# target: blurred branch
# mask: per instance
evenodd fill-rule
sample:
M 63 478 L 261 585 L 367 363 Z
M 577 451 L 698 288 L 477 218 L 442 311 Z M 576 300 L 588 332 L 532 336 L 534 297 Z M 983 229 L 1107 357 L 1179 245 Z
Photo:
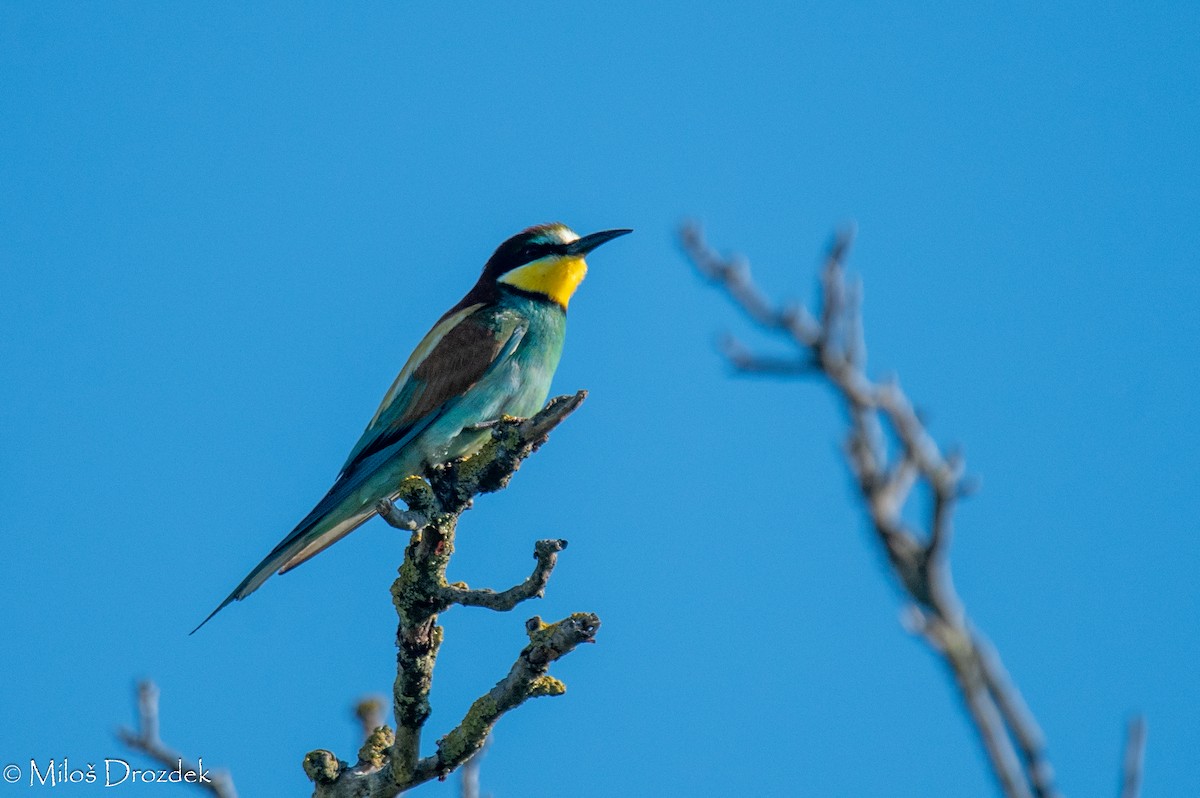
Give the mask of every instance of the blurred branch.
M 586 393 L 553 398 L 542 411 L 528 419 L 504 419 L 489 427 L 492 439 L 476 454 L 429 470 L 425 479 L 413 476 L 400 485 L 399 496 L 409 507 L 401 512 L 390 502 L 380 502 L 380 515 L 396 528 L 411 531 L 411 538 L 391 592 L 399 621 L 397 635 L 397 675 L 392 693 L 396 730 L 380 725 L 370 732 L 353 767 L 326 750 L 311 751 L 304 759 L 304 769 L 315 785 L 315 798 L 387 798 L 432 779 L 442 779 L 478 753 L 499 717 L 531 698 L 565 693 L 565 685 L 547 674 L 549 665 L 584 642 L 593 642 L 601 621 L 592 613 L 576 613 L 554 624 L 545 624 L 536 616 L 525 624 L 530 643 L 521 651 L 507 676 L 474 702 L 459 725 L 439 740 L 433 755 L 420 756 L 422 733 L 431 710 L 429 699 L 432 676 L 443 633 L 436 616 L 453 605 L 480 606 L 505 612 L 526 599 L 541 596 L 566 540 L 544 540 L 535 544 L 535 569 L 524 582 L 501 592 L 448 583 L 445 573 L 453 553 L 457 520 L 477 495 L 503 489 L 524 460 L 541 446 L 554 428 L 583 403 Z
M 481 798 L 480 776 L 482 760 L 491 742 L 490 735 L 482 746 L 464 765 L 460 771 L 460 798 Z
M 136 693 L 138 717 L 138 725 L 136 730 L 121 726 L 116 733 L 121 742 L 131 749 L 147 756 L 165 768 L 180 771 L 180 781 L 193 784 L 220 798 L 236 798 L 237 794 L 231 775 L 224 771 L 210 772 L 204 769 L 202 757 L 194 762 L 183 757 L 181 753 L 168 747 L 161 739 L 159 733 L 159 689 L 155 683 L 149 680 L 138 682 Z
M 997 653 L 968 619 L 950 576 L 949 555 L 953 513 L 957 500 L 970 490 L 961 456 L 944 453 L 932 438 L 898 382 L 874 382 L 866 374 L 866 350 L 861 321 L 861 286 L 846 277 L 844 262 L 853 238 L 853 229 L 838 233 L 828 250 L 820 276 L 819 309 L 815 316 L 802 307 L 778 307 L 754 284 L 745 258 L 724 258 L 706 243 L 700 226 L 688 224 L 679 232 L 683 250 L 702 276 L 719 287 L 761 328 L 785 340 L 795 353 L 789 358 L 761 357 L 730 338 L 721 350 L 739 372 L 817 375 L 833 388 L 848 413 L 850 427 L 845 452 L 862 500 L 895 577 L 911 603 L 907 618 L 909 628 L 922 636 L 949 668 L 1004 794 L 1012 798 L 1051 798 L 1057 794 L 1041 731 L 1006 672 Z M 913 528 L 902 519 L 902 512 L 918 483 L 926 485 L 932 496 L 932 512 L 922 529 Z
M 368 739 L 375 730 L 386 724 L 385 713 L 385 698 L 380 695 L 368 695 L 359 699 L 354 708 L 354 714 L 360 725 L 363 739 Z
M 1147 726 L 1145 718 L 1139 715 L 1134 717 L 1129 721 L 1126 733 L 1126 741 L 1123 759 L 1120 798 L 1139 798 L 1141 790 L 1147 731 Z

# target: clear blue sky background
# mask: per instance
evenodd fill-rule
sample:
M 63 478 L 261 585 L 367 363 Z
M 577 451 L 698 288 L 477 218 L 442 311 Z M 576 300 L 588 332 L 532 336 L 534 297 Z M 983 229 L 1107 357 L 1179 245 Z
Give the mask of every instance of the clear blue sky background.
M 1196 796 L 1200 783 L 1196 378 L 1200 341 L 1196 231 L 1200 210 L 1200 13 L 1195 3 L 835 3 L 697 7 L 689 3 L 520 4 L 451 9 L 442 4 L 24 3 L 0 1 L 0 500 L 5 551 L 0 567 L 0 763 L 121 756 L 111 729 L 131 720 L 131 682 L 144 674 L 160 681 L 168 741 L 234 771 L 244 796 L 308 793 L 300 757 L 320 746 L 352 759 L 358 741 L 348 708 L 360 694 L 390 690 L 395 619 L 387 593 L 404 541 L 378 521 L 223 614 L 194 638 L 188 632 L 322 494 L 412 345 L 468 287 L 497 242 L 526 225 L 560 218 L 583 232 L 628 225 L 638 232 L 598 252 L 576 302 L 557 392 L 589 388 L 590 399 L 501 495 L 483 498 L 464 520 L 452 577 L 503 588 L 526 575 L 535 538 L 561 535 L 572 541 L 545 599 L 510 615 L 453 609 L 436 678 L 429 744 L 504 673 L 522 644 L 524 617 L 593 609 L 605 620 L 598 642 L 555 666 L 569 694 L 532 703 L 502 721 L 482 774 L 495 797 L 638 795 L 989 795 L 984 761 L 939 663 L 898 625 L 899 603 L 854 501 L 839 452 L 842 418 L 818 385 L 732 378 L 712 349 L 714 334 L 743 322 L 689 271 L 672 239 L 680 218 L 700 217 L 717 245 L 749 254 L 764 285 L 779 296 L 809 298 L 819 253 L 835 225 L 856 219 L 873 368 L 898 373 L 944 443 L 961 443 L 984 488 L 959 513 L 953 563 L 962 594 L 1044 725 L 1063 790 L 1074 796 L 1114 794 L 1124 720 L 1136 709 L 1150 717 L 1147 796 Z M 450 795 L 450 783 L 417 794 Z

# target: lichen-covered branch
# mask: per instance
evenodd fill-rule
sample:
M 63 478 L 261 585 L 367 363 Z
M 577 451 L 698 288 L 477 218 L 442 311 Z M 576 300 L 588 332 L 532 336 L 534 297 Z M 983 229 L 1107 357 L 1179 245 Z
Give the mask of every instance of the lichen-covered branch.
M 443 778 L 470 758 L 484 743 L 493 725 L 503 713 L 536 696 L 561 694 L 566 688 L 546 673 L 549 664 L 582 643 L 592 641 L 601 621 L 593 614 L 576 614 L 547 627 L 537 618 L 528 629 L 530 644 L 523 650 L 507 676 L 488 693 L 476 700 L 461 723 L 438 741 L 435 754 L 421 757 L 423 729 L 430 713 L 429 692 L 443 633 L 436 616 L 455 604 L 509 611 L 524 600 L 541 596 L 566 540 L 541 540 L 535 546 L 536 567 L 524 582 L 501 592 L 448 583 L 445 573 L 454 550 L 457 521 L 476 495 L 504 489 L 523 460 L 539 448 L 554 428 L 583 403 L 586 392 L 552 399 L 541 412 L 528 419 L 504 418 L 489 426 L 492 438 L 474 455 L 431 469 L 425 478 L 411 477 L 399 486 L 398 496 L 409 508 L 403 512 L 387 501 L 380 503 L 379 514 L 394 527 L 412 532 L 403 561 L 391 592 L 399 622 L 397 632 L 397 674 L 393 689 L 394 731 L 384 725 L 372 731 L 352 768 L 325 749 L 311 752 L 304 759 L 304 769 L 314 783 L 317 798 L 392 796 L 434 778 Z
M 558 553 L 567 548 L 568 542 L 562 539 L 549 539 L 536 541 L 534 555 L 537 564 L 530 576 L 520 584 L 501 592 L 485 589 L 472 590 L 462 583 L 457 583 L 445 586 L 440 592 L 441 597 L 449 604 L 483 607 L 498 611 L 509 611 L 521 602 L 534 597 L 542 597 L 551 573 L 557 562 Z
M 155 683 L 149 680 L 142 680 L 137 686 L 136 694 L 138 717 L 137 729 L 119 727 L 116 733 L 119 740 L 128 747 L 149 757 L 164 768 L 180 771 L 180 782 L 193 784 L 219 798 L 238 798 L 232 778 L 228 772 L 220 770 L 212 771 L 205 769 L 202 758 L 193 762 L 161 741 L 159 729 L 159 689 Z
M 561 681 L 547 674 L 549 664 L 574 650 L 579 644 L 593 642 L 600 625 L 599 617 L 590 613 L 576 613 L 556 623 L 546 625 L 536 616 L 526 623 L 531 642 L 521 653 L 507 675 L 486 694 L 474 702 L 458 726 L 438 741 L 436 754 L 421 760 L 417 769 L 416 783 L 443 777 L 464 763 L 482 747 L 497 720 L 506 712 L 535 697 L 562 695 L 567 689 Z
M 790 355 L 761 357 L 730 336 L 721 346 L 729 362 L 741 372 L 812 376 L 825 380 L 840 398 L 851 423 L 845 453 L 874 530 L 898 582 L 912 602 L 907 618 L 909 628 L 921 635 L 942 658 L 954 678 L 1002 790 L 1010 798 L 1051 798 L 1057 794 L 1040 729 L 1004 670 L 998 655 L 967 617 L 951 578 L 948 554 L 955 503 L 970 490 L 960 455 L 943 452 L 927 431 L 914 407 L 896 382 L 875 382 L 866 375 L 866 350 L 861 321 L 861 284 L 845 275 L 844 260 L 854 234 L 850 230 L 835 237 L 820 274 L 819 311 L 812 315 L 802 305 L 779 307 L 755 285 L 745 259 L 723 257 L 707 244 L 698 225 L 686 225 L 681 232 L 681 247 L 703 277 L 719 286 L 757 325 L 788 342 Z M 902 511 L 916 486 L 924 483 L 932 494 L 932 512 L 923 529 L 916 529 L 902 519 Z

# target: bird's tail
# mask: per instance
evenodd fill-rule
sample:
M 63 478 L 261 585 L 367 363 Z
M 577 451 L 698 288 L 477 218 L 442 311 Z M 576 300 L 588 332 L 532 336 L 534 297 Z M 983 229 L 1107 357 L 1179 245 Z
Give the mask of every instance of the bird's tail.
M 375 514 L 373 503 L 366 506 L 355 506 L 335 487 L 310 514 L 255 567 L 216 609 L 188 634 L 194 634 L 220 611 L 234 601 L 243 599 L 259 588 L 271 575 L 291 570 L 351 532 Z M 327 506 L 338 497 L 343 500 L 332 507 Z

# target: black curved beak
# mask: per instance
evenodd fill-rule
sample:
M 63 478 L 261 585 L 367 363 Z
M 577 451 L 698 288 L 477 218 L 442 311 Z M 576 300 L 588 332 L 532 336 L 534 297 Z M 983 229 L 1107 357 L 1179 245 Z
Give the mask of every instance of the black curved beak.
M 632 229 L 613 229 L 590 234 L 568 244 L 564 248 L 565 255 L 582 256 L 589 253 L 601 245 L 614 239 L 632 232 Z

